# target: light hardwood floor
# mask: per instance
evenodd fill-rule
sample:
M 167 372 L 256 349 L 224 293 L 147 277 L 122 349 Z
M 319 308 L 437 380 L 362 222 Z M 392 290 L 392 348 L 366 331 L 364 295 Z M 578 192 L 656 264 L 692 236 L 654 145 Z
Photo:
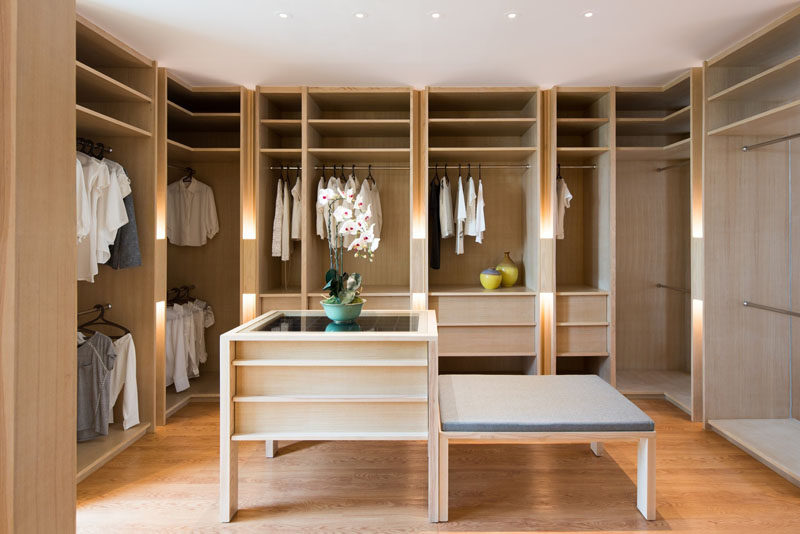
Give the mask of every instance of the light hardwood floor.
M 426 521 L 426 446 L 421 442 L 306 442 L 283 445 L 275 459 L 264 458 L 264 443 L 242 443 L 240 450 L 240 511 L 231 525 L 217 523 L 218 459 L 218 407 L 210 403 L 189 404 L 170 419 L 170 424 L 144 437 L 78 486 L 78 533 L 172 532 L 385 532 L 512 531 L 604 532 L 669 531 L 673 533 L 703 532 L 800 533 L 800 490 L 713 432 L 704 431 L 699 423 L 691 423 L 681 411 L 663 400 L 640 400 L 636 403 L 655 419 L 658 436 L 658 521 L 646 522 L 635 508 L 636 444 L 608 443 L 604 457 L 595 457 L 585 445 L 530 446 L 526 445 L 457 445 L 450 448 L 450 522 L 433 526 Z

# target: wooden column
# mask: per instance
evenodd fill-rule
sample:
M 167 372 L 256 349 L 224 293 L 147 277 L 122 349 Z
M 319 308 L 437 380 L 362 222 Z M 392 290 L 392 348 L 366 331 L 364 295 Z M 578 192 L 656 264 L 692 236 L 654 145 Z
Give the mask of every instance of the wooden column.
M 75 131 L 75 4 L 68 0 L 4 0 L 0 5 L 0 131 L 2 157 L 0 161 L 0 369 L 0 531 L 7 533 L 49 532 L 57 527 L 60 532 L 74 532 L 76 443 L 75 424 L 76 238 L 75 203 L 63 201 L 75 197 L 74 135 Z

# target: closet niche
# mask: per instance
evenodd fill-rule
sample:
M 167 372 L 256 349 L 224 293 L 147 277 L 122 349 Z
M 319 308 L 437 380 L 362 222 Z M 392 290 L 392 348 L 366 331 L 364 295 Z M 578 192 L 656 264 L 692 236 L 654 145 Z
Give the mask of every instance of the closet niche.
M 176 302 L 183 303 L 201 299 L 213 310 L 214 323 L 204 329 L 207 362 L 199 365 L 199 377 L 190 378 L 188 389 L 177 392 L 174 385 L 167 386 L 166 348 L 159 363 L 157 386 L 159 423 L 164 424 L 167 418 L 193 399 L 219 399 L 219 335 L 235 327 L 240 321 L 240 234 L 241 222 L 240 197 L 241 183 L 247 183 L 247 173 L 251 167 L 247 147 L 251 135 L 246 118 L 248 107 L 246 91 L 239 86 L 211 87 L 192 87 L 163 68 L 159 70 L 159 118 L 161 127 L 159 138 L 159 171 L 166 179 L 159 185 L 168 205 L 169 186 L 176 183 L 189 188 L 195 181 L 208 186 L 213 192 L 219 231 L 203 245 L 176 245 L 169 239 L 166 252 L 166 293 L 160 297 L 166 301 L 167 338 L 164 343 L 170 343 L 169 334 L 170 309 L 176 301 L 172 288 L 185 288 Z M 176 348 L 176 359 L 182 357 Z M 167 224 L 167 238 L 171 238 Z M 165 217 L 169 221 L 169 209 Z
M 539 287 L 539 194 L 540 93 L 537 88 L 525 87 L 482 88 L 430 87 L 423 96 L 423 112 L 427 117 L 427 127 L 423 134 L 423 165 L 428 167 L 426 187 L 428 191 L 446 176 L 449 180 L 452 206 L 456 207 L 460 172 L 466 202 L 468 179 L 471 173 L 476 191 L 482 182 L 486 230 L 481 244 L 472 236 L 464 235 L 463 254 L 456 254 L 456 236 L 440 239 L 435 227 L 428 227 L 428 307 L 436 311 L 439 330 L 439 368 L 441 373 L 480 373 L 535 374 L 541 371 L 536 349 L 539 345 L 537 292 Z M 482 270 L 494 267 L 503 260 L 506 251 L 519 267 L 519 278 L 514 286 L 485 291 L 478 278 Z M 432 240 L 439 240 L 439 269 L 433 267 Z M 427 208 L 438 210 L 438 205 Z
M 550 91 L 549 108 L 551 175 L 556 180 L 551 189 L 556 198 L 553 224 L 556 249 L 555 350 L 551 353 L 550 371 L 558 374 L 598 374 L 613 385 L 615 381 L 614 320 L 614 240 L 612 232 L 614 217 L 615 144 L 614 131 L 614 90 L 606 87 L 555 87 Z M 559 194 L 566 195 L 565 185 L 571 196 L 568 208 L 564 207 L 563 228 L 559 228 Z

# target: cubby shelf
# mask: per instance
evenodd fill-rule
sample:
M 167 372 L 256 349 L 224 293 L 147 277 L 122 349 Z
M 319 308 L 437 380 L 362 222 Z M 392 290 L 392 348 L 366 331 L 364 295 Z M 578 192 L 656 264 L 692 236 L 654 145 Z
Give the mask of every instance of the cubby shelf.
M 190 162 L 194 161 L 199 162 L 211 162 L 238 161 L 240 157 L 240 149 L 223 147 L 199 148 L 190 147 L 173 140 L 167 140 L 168 158 L 180 161 Z
M 78 101 L 89 102 L 115 102 L 138 103 L 152 103 L 152 98 L 79 61 L 76 61 L 76 92 Z
M 302 121 L 298 119 L 261 119 L 260 124 L 281 135 L 300 137 L 302 125 Z
M 83 442 L 77 444 L 77 460 L 76 483 L 79 483 L 115 456 L 127 448 L 143 436 L 151 426 L 147 423 L 142 423 L 124 431 L 120 424 L 110 425 L 108 429 L 108 435 L 96 438 L 92 440 Z
M 364 161 L 387 162 L 401 161 L 408 162 L 410 157 L 410 149 L 406 148 L 309 148 L 309 154 L 323 161 L 337 162 L 342 161 L 350 162 L 353 161 Z
M 260 150 L 261 154 L 271 157 L 276 158 L 282 158 L 286 159 L 299 160 L 302 154 L 302 149 L 298 148 L 262 148 Z
M 609 151 L 609 147 L 558 147 L 556 150 L 558 158 L 588 158 L 600 155 Z
M 574 296 L 587 295 L 608 295 L 609 291 L 589 286 L 567 285 L 562 286 L 557 286 L 556 295 L 570 295 Z
M 411 292 L 409 287 L 404 285 L 371 285 L 365 284 L 362 289 L 362 296 L 397 296 L 406 297 L 410 296 Z
M 429 292 L 430 296 L 526 296 L 536 295 L 536 291 L 532 289 L 522 286 L 502 287 L 492 290 L 488 290 L 476 285 L 441 285 L 437 286 L 431 286 Z
M 102 137 L 151 137 L 151 133 L 147 131 L 127 123 L 100 113 L 76 103 L 76 118 L 77 134 L 89 137 L 93 136 Z
M 465 357 L 469 358 L 476 357 L 474 358 L 485 357 L 496 357 L 500 358 L 505 357 L 535 357 L 537 353 L 533 352 L 516 351 L 512 352 L 488 352 L 484 351 L 480 352 L 440 352 L 438 354 L 440 358 L 458 358 Z
M 617 147 L 617 156 L 619 160 L 668 160 L 689 159 L 690 155 L 690 147 L 691 139 L 687 138 L 663 147 Z
M 231 113 L 225 112 L 220 113 L 214 112 L 193 112 L 175 103 L 168 101 L 167 105 L 169 126 L 171 131 L 179 131 L 183 130 L 216 132 L 221 131 L 238 131 L 241 117 L 240 113 L 232 112 Z
M 408 137 L 410 129 L 410 119 L 309 119 L 308 124 L 319 134 L 323 136 L 342 137 L 365 137 L 369 136 L 386 137 Z
M 521 136 L 535 126 L 537 120 L 533 118 L 430 118 L 429 123 L 429 136 Z
M 794 101 L 747 118 L 709 131 L 707 135 L 748 136 L 783 136 L 796 133 L 800 124 L 800 99 Z
M 688 134 L 690 129 L 689 123 L 691 107 L 687 106 L 664 117 L 643 117 L 621 118 L 617 118 L 617 136 L 648 136 L 663 135 Z
M 292 287 L 285 289 L 267 290 L 259 294 L 259 297 L 264 298 L 272 298 L 295 297 L 301 297 L 301 292 L 299 287 Z
M 800 77 L 800 56 L 796 56 L 784 62 L 747 79 L 737 84 L 716 93 L 708 98 L 709 104 L 718 101 L 746 101 L 779 102 L 800 96 L 800 88 L 797 82 Z
M 557 131 L 559 135 L 584 135 L 609 123 L 609 118 L 557 118 Z
M 536 152 L 536 147 L 431 147 L 429 150 L 429 158 L 430 162 L 448 162 L 469 161 L 494 162 L 523 162 Z
M 555 354 L 558 357 L 564 357 L 569 358 L 576 357 L 608 357 L 610 354 L 607 352 L 563 352 Z

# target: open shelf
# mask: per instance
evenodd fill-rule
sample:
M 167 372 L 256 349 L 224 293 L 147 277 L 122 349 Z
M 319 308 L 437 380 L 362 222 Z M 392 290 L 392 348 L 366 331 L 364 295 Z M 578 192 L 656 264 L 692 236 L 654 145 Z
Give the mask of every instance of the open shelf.
M 108 435 L 83 442 L 77 443 L 77 459 L 76 484 L 80 482 L 139 439 L 146 433 L 150 426 L 146 423 L 139 424 L 127 430 L 123 430 L 120 423 L 109 425 Z
M 409 287 L 405 285 L 377 285 L 365 284 L 362 289 L 362 296 L 396 296 L 407 297 L 411 295 L 411 292 Z
M 346 137 L 365 137 L 370 136 L 387 137 L 408 137 L 410 129 L 410 119 L 309 119 L 308 124 L 319 134 L 323 136 Z
M 484 351 L 480 352 L 441 352 L 437 355 L 441 358 L 458 358 L 462 357 L 471 358 L 490 357 L 488 358 L 499 357 L 535 357 L 537 353 L 533 352 L 516 351 L 514 352 L 501 352 L 503 351 L 488 352 Z
M 428 113 L 432 128 L 434 120 L 447 119 L 515 119 L 528 120 L 536 117 L 536 91 L 528 88 L 512 89 L 495 89 L 488 91 L 483 88 L 445 88 L 439 87 L 430 89 L 428 100 Z
M 331 440 L 361 441 L 402 440 L 426 440 L 428 436 L 427 432 L 380 432 L 360 431 L 349 432 L 308 432 L 304 433 L 288 432 L 266 433 L 251 433 L 233 434 L 230 440 L 237 441 L 265 441 L 269 440 L 280 441 L 308 441 Z
M 718 92 L 708 98 L 709 103 L 717 101 L 753 101 L 777 102 L 795 98 L 800 94 L 800 86 L 797 85 L 800 78 L 800 56 L 796 56 L 772 68 L 758 74 L 728 88 Z
M 536 119 L 532 118 L 431 118 L 429 122 L 429 136 L 468 136 L 472 135 L 491 136 L 521 136 L 535 126 Z
M 333 403 L 427 403 L 427 394 L 411 395 L 383 395 L 377 394 L 375 395 L 280 395 L 258 396 L 234 396 L 232 401 L 242 403 L 248 402 L 255 403 L 318 403 L 322 402 Z
M 473 285 L 438 285 L 429 287 L 429 294 L 432 296 L 524 296 L 531 296 L 536 295 L 536 291 L 532 289 L 522 286 L 502 287 L 492 290 L 483 289 L 479 284 Z
M 377 359 L 373 360 L 363 359 L 315 359 L 311 360 L 299 359 L 254 359 L 250 360 L 233 360 L 234 366 L 248 367 L 246 366 L 263 367 L 324 367 L 422 367 L 427 366 L 427 360 L 421 359 L 413 359 L 383 360 Z
M 608 118 L 557 118 L 557 127 L 558 135 L 585 135 L 607 124 L 610 122 Z
M 557 155 L 560 161 L 562 158 L 588 158 L 600 155 L 609 151 L 609 147 L 557 147 Z
M 668 160 L 689 159 L 691 139 L 687 138 L 663 147 L 617 147 L 617 156 L 619 160 Z
M 260 150 L 261 154 L 274 158 L 300 161 L 302 153 L 302 149 L 298 148 L 262 148 Z
M 241 114 L 237 112 L 193 112 L 173 102 L 168 101 L 167 106 L 169 126 L 171 131 L 190 130 L 196 131 L 197 130 L 214 132 L 225 131 L 230 131 L 239 132 Z
M 322 162 L 343 162 L 363 161 L 386 162 L 408 162 L 410 158 L 410 148 L 309 148 L 309 154 L 317 158 Z
M 302 121 L 298 119 L 261 119 L 260 123 L 268 129 L 285 136 L 289 135 L 298 137 L 301 135 Z
M 684 109 L 690 105 L 690 76 L 687 74 L 677 79 L 667 87 L 663 88 L 654 87 L 636 88 L 621 87 L 617 89 L 616 98 L 617 118 L 640 116 L 645 113 L 650 116 L 669 116 Z
M 139 103 L 152 103 L 152 98 L 79 61 L 76 61 L 76 92 L 78 101 L 87 102 L 116 102 Z
M 581 285 L 559 285 L 556 291 L 556 295 L 571 295 L 575 296 L 586 295 L 608 295 L 609 291 L 589 286 Z
M 167 140 L 168 158 L 179 161 L 194 162 L 228 162 L 239 161 L 240 155 L 240 148 L 193 148 L 173 140 Z
M 363 90 L 355 89 L 343 92 L 335 88 L 309 88 L 308 97 L 309 107 L 308 111 L 309 121 L 320 119 L 348 119 L 352 120 L 369 119 L 410 119 L 410 90 L 405 88 L 383 88 L 375 90 Z M 404 135 L 409 135 L 407 130 Z
M 752 136 L 762 135 L 767 136 L 781 136 L 790 135 L 798 132 L 800 123 L 800 99 L 794 101 L 770 110 L 709 131 L 707 135 Z
M 147 131 L 127 123 L 100 113 L 76 103 L 76 123 L 78 135 L 89 137 L 93 136 L 102 137 L 151 137 L 151 133 Z
M 301 295 L 301 291 L 300 287 L 290 287 L 286 289 L 275 289 L 262 291 L 259 295 L 259 297 L 266 298 L 300 297 Z
M 574 352 L 559 352 L 555 355 L 558 357 L 566 357 L 570 358 L 583 357 L 607 357 L 611 355 L 607 352 L 602 352 L 580 351 Z
M 190 388 L 179 393 L 176 393 L 173 386 L 167 387 L 166 400 L 166 417 L 169 417 L 192 401 L 193 398 L 212 400 L 218 400 L 220 389 L 219 374 L 201 369 L 201 376 L 189 380 Z
M 505 162 L 516 163 L 523 162 L 536 152 L 536 148 L 532 147 L 431 147 L 429 150 L 429 159 L 431 163 L 435 162 L 444 163 L 457 163 L 460 161 L 478 161 L 487 163 L 494 162 Z
M 709 427 L 735 445 L 748 453 L 794 484 L 800 486 L 800 433 L 800 420 L 788 419 L 746 419 L 708 420 Z
M 660 136 L 664 135 L 689 134 L 690 128 L 690 115 L 691 107 L 687 106 L 665 117 L 643 117 L 621 118 L 617 118 L 617 136 Z
M 79 16 L 76 23 L 76 53 L 78 60 L 83 63 L 101 67 L 151 69 L 153 65 L 151 61 L 128 47 L 123 47 L 110 39 L 107 33 L 100 31 L 92 24 Z
M 616 386 L 619 391 L 625 395 L 634 398 L 663 398 L 685 412 L 691 415 L 691 374 L 687 372 L 663 370 L 639 369 L 618 369 Z

